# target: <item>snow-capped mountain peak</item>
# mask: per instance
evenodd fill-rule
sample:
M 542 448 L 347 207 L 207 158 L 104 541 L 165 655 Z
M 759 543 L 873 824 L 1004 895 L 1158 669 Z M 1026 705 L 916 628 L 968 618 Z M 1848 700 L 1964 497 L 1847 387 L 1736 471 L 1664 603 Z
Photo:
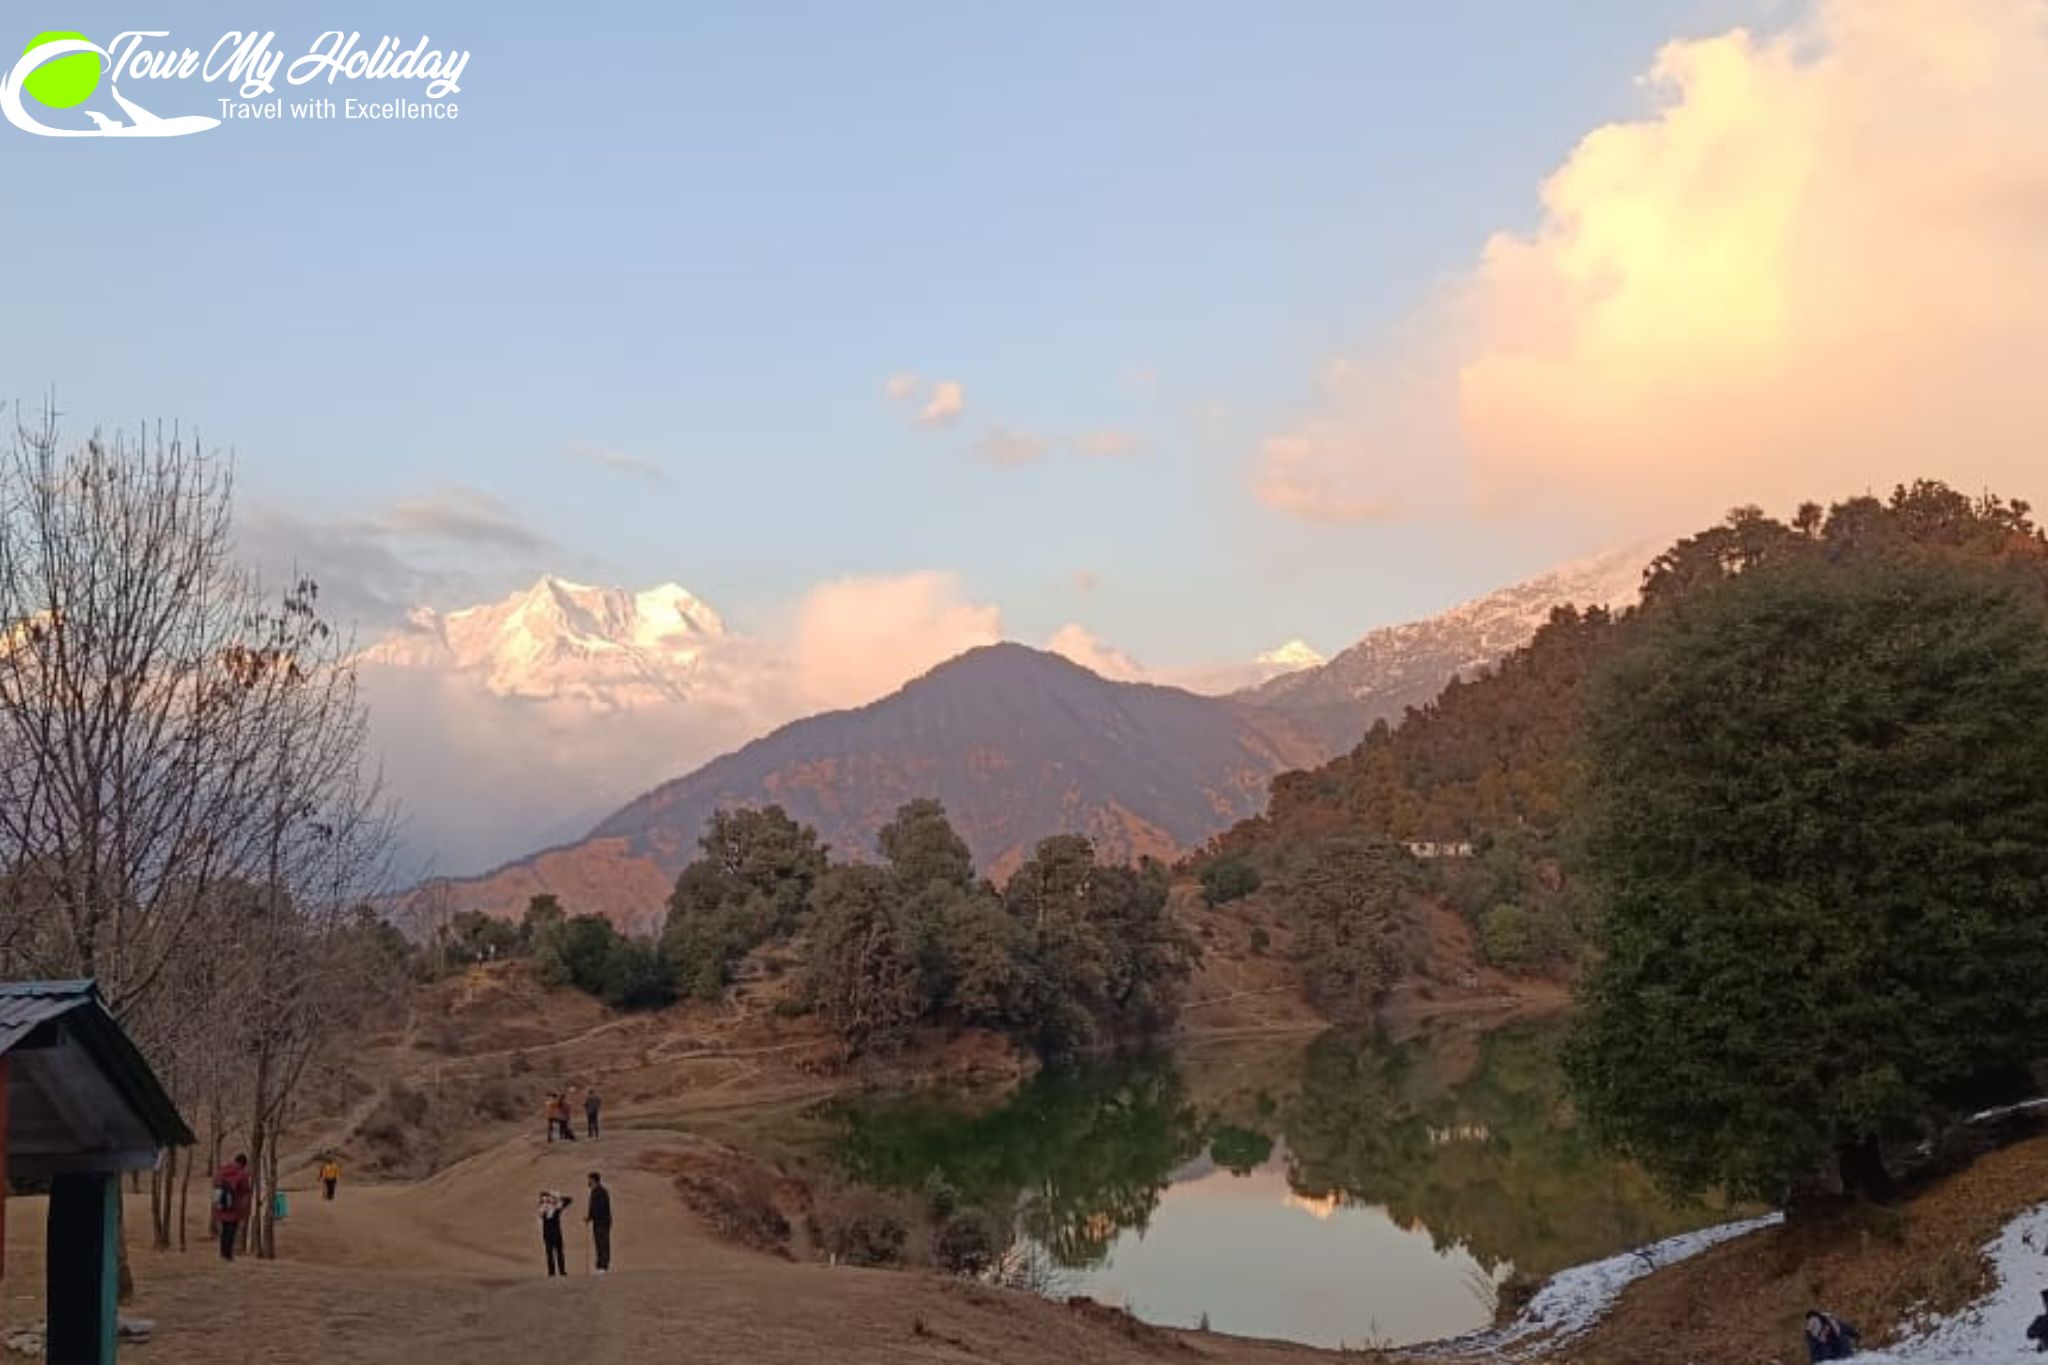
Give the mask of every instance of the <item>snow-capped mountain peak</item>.
M 1325 656 L 1302 639 L 1293 638 L 1281 645 L 1256 656 L 1255 663 L 1272 675 L 1280 675 L 1318 666 L 1326 662 Z
M 531 700 L 577 699 L 608 709 L 624 709 L 662 700 L 689 700 L 708 658 L 729 640 L 718 612 L 675 582 L 640 591 L 578 583 L 551 574 L 498 601 L 441 613 L 427 607 L 413 610 L 406 625 L 372 646 L 362 657 L 365 663 L 472 675 L 495 696 Z
M 1325 726 L 1330 737 L 1348 747 L 1373 719 L 1397 719 L 1406 707 L 1428 703 L 1452 676 L 1471 676 L 1527 642 L 1558 606 L 1622 608 L 1638 601 L 1644 567 L 1662 546 L 1646 543 L 1627 546 L 1565 564 L 1531 579 L 1462 603 L 1434 617 L 1374 630 L 1326 662 L 1289 671 L 1250 690 L 1249 698 Z

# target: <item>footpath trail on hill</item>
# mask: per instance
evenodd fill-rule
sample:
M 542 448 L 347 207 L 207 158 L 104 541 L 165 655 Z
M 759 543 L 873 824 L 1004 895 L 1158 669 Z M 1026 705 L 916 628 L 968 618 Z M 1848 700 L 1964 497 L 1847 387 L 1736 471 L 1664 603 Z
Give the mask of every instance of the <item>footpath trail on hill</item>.
M 1124 1328 L 1047 1301 L 926 1275 L 791 1263 L 723 1243 L 685 1208 L 667 1176 L 637 1169 L 641 1154 L 682 1149 L 690 1140 L 669 1132 L 622 1131 L 594 1141 L 547 1145 L 536 1135 L 516 1138 L 416 1184 L 344 1187 L 334 1204 L 298 1191 L 280 1233 L 280 1260 L 221 1263 L 204 1242 L 198 1207 L 189 1251 L 160 1253 L 130 1240 L 139 1298 L 127 1312 L 156 1321 L 156 1339 L 121 1356 L 158 1365 L 410 1362 L 455 1365 L 566 1361 L 882 1365 L 886 1362 L 1004 1362 L 1010 1365 L 1179 1361 L 1272 1365 L 1316 1358 L 1301 1348 Z M 0 1319 L 14 1327 L 40 1318 L 43 1200 L 9 1201 L 6 1278 L 0 1281 Z M 613 1274 L 591 1277 L 582 1214 L 587 1171 L 603 1170 L 617 1212 Z M 570 1193 L 569 1280 L 546 1279 L 533 1205 L 543 1187 Z M 147 1196 L 129 1203 L 131 1229 L 147 1229 Z

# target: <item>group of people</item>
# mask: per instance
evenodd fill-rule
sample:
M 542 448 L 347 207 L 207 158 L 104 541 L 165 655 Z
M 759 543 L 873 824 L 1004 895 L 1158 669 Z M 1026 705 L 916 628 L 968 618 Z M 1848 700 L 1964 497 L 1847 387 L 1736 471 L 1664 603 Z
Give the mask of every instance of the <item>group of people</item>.
M 566 1090 L 549 1094 L 545 1106 L 547 1141 L 576 1141 L 572 1110 Z M 600 1135 L 601 1098 L 594 1088 L 585 1088 L 581 1105 L 585 1119 L 585 1136 L 595 1139 Z
M 568 1275 L 561 1217 L 575 1201 L 571 1196 L 543 1189 L 539 1196 L 537 1211 L 549 1278 Z M 588 1176 L 589 1191 L 584 1221 L 590 1230 L 595 1256 L 595 1275 L 606 1275 L 610 1269 L 612 1217 L 610 1191 L 603 1185 L 599 1171 L 591 1171 Z

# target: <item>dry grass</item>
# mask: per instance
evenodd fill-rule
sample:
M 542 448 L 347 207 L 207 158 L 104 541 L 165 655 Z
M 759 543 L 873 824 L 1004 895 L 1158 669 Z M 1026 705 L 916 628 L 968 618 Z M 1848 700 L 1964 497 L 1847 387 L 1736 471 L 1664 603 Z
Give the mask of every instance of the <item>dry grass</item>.
M 1638 1282 L 1599 1328 L 1562 1354 L 1573 1365 L 1658 1365 L 1705 1361 L 1745 1365 L 1804 1362 L 1800 1320 L 1807 1308 L 1818 1305 L 1861 1327 L 1867 1345 L 1882 1345 L 1924 1316 L 1952 1313 L 1990 1288 L 1990 1269 L 1981 1250 L 2011 1218 L 2048 1196 L 2048 1137 L 2036 1136 L 1987 1154 L 1894 1209 L 1849 1210 L 1803 1226 L 1781 1228 L 1740 1240 Z

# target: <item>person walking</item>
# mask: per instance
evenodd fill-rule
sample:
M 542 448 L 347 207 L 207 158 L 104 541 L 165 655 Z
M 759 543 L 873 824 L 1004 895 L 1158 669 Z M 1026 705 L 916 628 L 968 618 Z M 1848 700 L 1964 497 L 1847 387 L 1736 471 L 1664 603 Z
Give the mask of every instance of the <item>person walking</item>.
M 538 1215 L 549 1278 L 568 1275 L 561 1222 L 562 1213 L 574 1202 L 570 1197 L 545 1190 L 539 1196 Z
M 222 1259 L 230 1262 L 234 1260 L 241 1227 L 247 1220 L 251 1209 L 253 1190 L 247 1155 L 239 1153 L 217 1172 L 214 1186 L 213 1217 Z
M 600 1121 L 601 1099 L 595 1088 L 588 1088 L 583 1099 L 583 1106 L 586 1122 L 586 1137 L 593 1139 L 598 1138 L 600 1131 Z
M 610 1267 L 611 1248 L 612 1214 L 609 1192 L 602 1182 L 599 1171 L 591 1171 L 588 1176 L 589 1190 L 585 1219 L 590 1228 L 595 1252 L 596 1263 L 595 1274 L 606 1275 Z
M 341 1168 L 337 1158 L 329 1153 L 320 1168 L 318 1177 L 323 1188 L 325 1201 L 331 1202 L 335 1199 L 338 1183 L 341 1176 Z
M 559 1096 L 551 1092 L 547 1097 L 544 1106 L 544 1116 L 547 1143 L 553 1143 L 557 1133 Z

